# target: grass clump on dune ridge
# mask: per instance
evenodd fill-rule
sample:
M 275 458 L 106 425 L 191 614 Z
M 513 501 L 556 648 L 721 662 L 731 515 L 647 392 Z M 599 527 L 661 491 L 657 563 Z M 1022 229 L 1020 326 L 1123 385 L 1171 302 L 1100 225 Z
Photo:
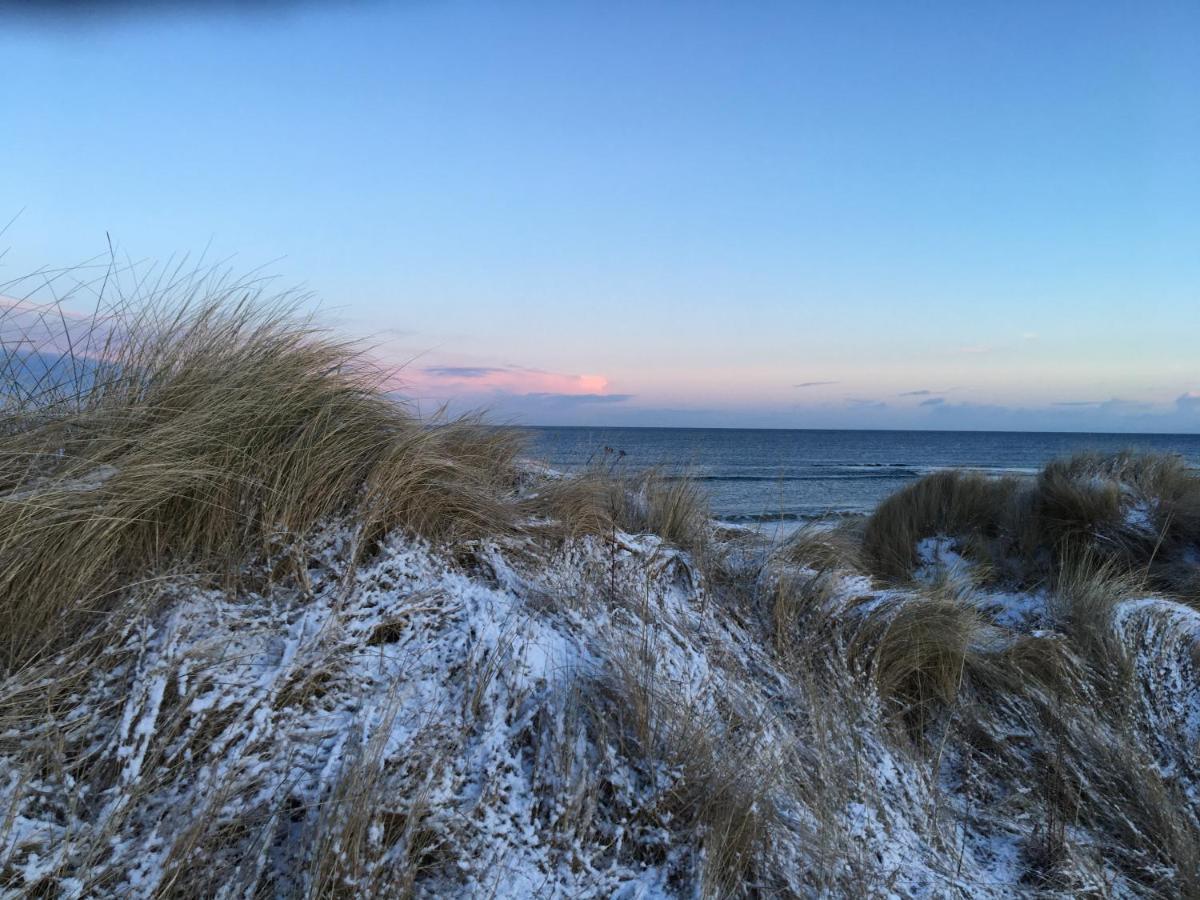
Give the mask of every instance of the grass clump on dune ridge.
M 851 656 L 869 662 L 869 669 L 880 696 L 895 704 L 910 725 L 919 733 L 937 710 L 954 703 L 962 687 L 973 645 L 978 639 L 983 622 L 977 611 L 952 597 L 935 595 L 909 599 L 894 609 L 886 609 L 869 615 L 851 645 Z
M 595 469 L 568 477 L 552 479 L 538 486 L 536 494 L 526 502 L 530 514 L 544 520 L 544 527 L 564 537 L 573 537 L 585 535 L 603 535 L 611 533 L 626 501 L 623 485 L 606 471 Z
M 632 478 L 632 489 L 627 495 L 629 499 L 620 526 L 632 532 L 652 532 L 685 549 L 699 549 L 707 537 L 710 514 L 706 495 L 696 482 L 685 476 L 673 476 L 652 468 Z
M 863 540 L 864 555 L 873 573 L 900 582 L 911 577 L 919 562 L 916 545 L 924 538 L 943 536 L 954 539 L 965 552 L 987 568 L 1030 582 L 1050 580 L 1065 562 L 1085 554 L 1146 579 L 1150 585 L 1193 603 L 1200 601 L 1200 582 L 1193 559 L 1200 544 L 1200 478 L 1177 456 L 1123 452 L 1115 454 L 1083 453 L 1049 463 L 1037 477 L 1025 480 L 1010 478 L 995 479 L 968 472 L 944 471 L 926 477 L 884 500 L 867 522 Z
M 518 500 L 520 431 L 490 425 L 479 416 L 419 418 L 387 392 L 389 373 L 372 364 L 359 347 L 315 327 L 289 298 L 271 299 L 260 286 L 203 272 L 181 276 L 176 272 L 154 287 L 122 295 L 116 282 L 90 318 L 70 317 L 60 303 L 39 309 L 31 326 L 28 306 L 15 305 L 0 313 L 4 360 L 0 373 L 0 623 L 0 664 L 10 668 L 60 644 L 129 582 L 175 567 L 207 572 L 227 583 L 251 559 L 272 560 L 283 574 L 304 568 L 294 549 L 318 522 L 342 515 L 355 531 L 358 557 L 394 527 L 437 541 L 493 537 L 519 531 L 522 514 L 548 517 L 563 536 L 651 531 L 690 551 L 707 546 L 707 500 L 695 482 L 653 470 L 632 474 L 599 469 L 576 477 L 538 480 L 532 500 Z
M 385 373 L 367 363 L 356 346 L 335 340 L 298 316 L 292 303 L 268 301 L 257 287 L 197 275 L 198 279 L 146 297 L 112 301 L 89 320 L 62 319 L 55 383 L 28 390 L 13 376 L 5 387 L 0 464 L 0 625 L 5 636 L 0 655 L 10 668 L 69 636 L 79 616 L 104 609 L 107 597 L 124 583 L 165 566 L 189 565 L 228 577 L 250 558 L 278 553 L 325 517 L 361 510 L 363 540 L 371 540 L 392 527 L 405 527 L 430 538 L 493 533 L 509 523 L 501 491 L 512 484 L 512 462 L 520 446 L 514 434 L 467 419 L 422 423 L 383 391 Z M 28 342 L 6 346 L 9 373 Z M 84 346 L 94 348 L 88 358 L 75 358 Z
M 1015 518 L 1013 507 L 1018 491 L 1018 481 L 1010 478 L 994 479 L 978 474 L 953 471 L 940 471 L 927 476 L 884 500 L 868 520 L 863 536 L 863 552 L 875 573 L 889 578 L 902 579 L 909 576 L 917 562 L 916 544 L 920 539 L 940 534 L 993 534 L 1010 527 Z
M 1147 516 L 1157 532 L 1166 531 L 1174 536 L 1194 538 L 1200 531 L 1200 480 L 1180 456 L 1162 453 L 1138 453 L 1127 450 L 1112 454 L 1085 452 L 1047 464 L 1042 474 L 1038 488 L 1044 494 L 1052 484 L 1085 484 L 1099 491 L 1102 487 L 1116 486 L 1119 498 L 1148 503 Z M 1110 501 L 1096 503 L 1096 508 L 1084 510 L 1093 515 L 1079 517 L 1084 521 L 1111 522 L 1112 506 Z
M 526 503 L 529 513 L 548 519 L 549 528 L 565 536 L 595 535 L 606 536 L 616 529 L 631 533 L 653 533 L 683 549 L 699 551 L 707 545 L 710 515 L 706 496 L 698 484 L 685 476 L 671 476 L 658 469 L 649 469 L 638 472 L 623 472 L 611 465 L 600 465 L 571 476 L 548 481 L 538 486 L 536 495 Z
M 780 545 L 777 555 L 782 561 L 807 567 L 818 571 L 833 570 L 857 570 L 863 566 L 861 535 L 857 534 L 858 523 L 852 520 L 832 528 L 826 528 L 810 525 L 799 528 Z
M 1080 516 L 1064 534 L 1056 533 L 1055 526 L 1062 523 L 1042 514 L 1040 523 L 1044 541 L 1058 540 L 1061 556 L 1068 558 L 1087 553 L 1151 586 L 1200 607 L 1200 568 L 1195 564 L 1200 547 L 1200 474 L 1189 468 L 1180 456 L 1124 452 L 1112 455 L 1080 454 L 1060 465 L 1055 472 L 1058 482 L 1114 485 L 1120 501 L 1115 515 L 1110 507 L 1098 515 Z M 1079 487 L 1063 487 L 1061 493 L 1084 493 Z M 1039 494 L 1046 492 L 1041 481 Z M 1053 469 L 1048 467 L 1042 481 Z
M 1039 475 L 1032 491 L 1032 518 L 1039 542 L 1048 547 L 1063 548 L 1079 548 L 1109 535 L 1119 527 L 1121 519 L 1121 489 L 1112 477 L 1102 477 L 1096 458 L 1089 454 L 1082 454 L 1048 463 Z

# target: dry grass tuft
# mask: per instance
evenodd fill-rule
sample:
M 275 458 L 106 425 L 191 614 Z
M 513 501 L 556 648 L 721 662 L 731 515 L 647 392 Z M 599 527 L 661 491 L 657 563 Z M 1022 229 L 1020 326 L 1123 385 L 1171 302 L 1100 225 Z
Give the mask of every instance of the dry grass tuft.
M 794 665 L 799 655 L 811 649 L 811 637 L 827 624 L 825 620 L 831 613 L 831 603 L 841 584 L 841 579 L 836 570 L 827 569 L 808 574 L 785 574 L 778 577 L 762 595 L 765 605 L 765 626 L 771 646 L 777 657 Z
M 1114 613 L 1119 603 L 1136 595 L 1141 584 L 1111 560 L 1105 560 L 1086 550 L 1064 558 L 1053 578 L 1050 610 L 1058 629 L 1066 635 L 1082 662 L 1090 670 L 1090 682 L 1105 701 L 1127 702 L 1134 687 L 1132 662 L 1114 627 Z
M 378 460 L 367 479 L 359 519 L 364 537 L 370 543 L 398 526 L 433 540 L 454 540 L 496 536 L 515 529 L 512 498 L 517 460 L 525 445 L 518 431 L 490 426 L 474 415 L 445 422 L 413 426 L 393 437 L 385 454 Z
M 1121 521 L 1121 492 L 1118 484 L 1110 478 L 1100 477 L 1101 469 L 1094 457 L 1086 454 L 1052 462 L 1045 467 L 1038 479 L 1032 510 L 1039 543 L 1062 552 L 1076 552 L 1099 540 L 1108 540 L 1118 531 Z
M 890 579 L 903 580 L 910 576 L 917 562 L 916 545 L 920 539 L 940 534 L 953 535 L 979 534 L 994 538 L 1010 525 L 1019 482 L 1013 479 L 995 479 L 972 473 L 942 471 L 925 477 L 884 500 L 868 521 L 863 536 L 863 552 L 873 571 Z
M 823 528 L 811 525 L 800 528 L 784 542 L 777 552 L 777 558 L 784 562 L 799 565 L 819 571 L 836 570 L 859 570 L 862 566 L 862 537 L 856 533 L 857 522 L 842 523 L 834 528 Z
M 698 549 L 707 541 L 710 517 L 707 496 L 697 482 L 684 475 L 670 475 L 654 468 L 635 477 L 620 526 L 631 532 L 651 532 L 684 549 Z
M 869 614 L 850 647 L 851 657 L 868 666 L 879 695 L 897 708 L 904 722 L 919 734 L 938 712 L 956 701 L 967 675 L 973 645 L 978 641 L 984 623 L 978 611 L 967 604 L 945 595 L 912 597 L 893 608 L 886 607 Z
M 1058 557 L 1068 560 L 1088 553 L 1099 561 L 1145 581 L 1153 589 L 1167 592 L 1192 605 L 1200 604 L 1200 582 L 1194 555 L 1200 544 L 1200 476 L 1177 455 L 1121 453 L 1111 455 L 1081 454 L 1048 467 L 1039 482 L 1036 506 L 1038 537 L 1042 545 L 1056 548 Z
M 1059 567 L 1084 554 L 1146 579 L 1150 585 L 1194 604 L 1200 601 L 1200 582 L 1193 559 L 1200 542 L 1200 477 L 1177 456 L 1124 452 L 1115 454 L 1083 453 L 1049 463 L 1035 480 L 992 479 L 973 474 L 948 471 L 932 474 L 886 499 L 866 523 L 863 546 L 865 560 L 874 573 L 898 582 L 910 578 L 917 562 L 916 545 L 923 538 L 942 534 L 951 537 L 992 576 L 1030 584 L 1053 579 Z
M 576 475 L 554 479 L 546 479 L 537 485 L 536 494 L 525 503 L 529 515 L 543 517 L 549 521 L 546 528 L 564 537 L 611 534 L 626 502 L 625 485 L 607 470 L 593 469 Z
M 163 567 L 185 564 L 227 579 L 249 558 L 282 552 L 323 518 L 362 510 L 366 542 L 399 525 L 431 538 L 495 533 L 512 521 L 504 496 L 518 444 L 513 434 L 472 419 L 421 423 L 384 393 L 384 373 L 369 364 L 355 346 L 335 340 L 306 322 L 288 302 L 272 302 L 251 286 L 204 280 L 138 303 L 115 301 L 84 323 L 66 318 L 55 343 L 94 348 L 84 359 L 63 351 L 51 368 L 60 375 L 52 387 L 34 390 L 13 372 L 31 351 L 26 340 L 6 347 L 3 426 L 0 437 L 0 659 L 8 669 L 44 653 L 78 631 L 80 620 L 102 612 L 123 584 Z
M 711 523 L 707 497 L 697 482 L 683 475 L 672 476 L 656 469 L 633 473 L 620 472 L 611 466 L 597 466 L 576 475 L 545 481 L 526 505 L 529 514 L 547 518 L 551 523 L 550 528 L 566 538 L 588 534 L 604 536 L 617 529 L 630 533 L 652 533 L 683 549 L 700 552 L 708 546 Z

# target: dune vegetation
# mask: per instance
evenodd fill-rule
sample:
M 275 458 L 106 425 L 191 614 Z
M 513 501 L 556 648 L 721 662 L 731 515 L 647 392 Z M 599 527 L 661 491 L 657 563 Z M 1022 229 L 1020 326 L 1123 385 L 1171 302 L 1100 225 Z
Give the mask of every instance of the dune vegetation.
M 54 307 L 37 312 L 41 329 L 7 341 L 0 453 L 0 884 L 8 895 L 89 897 L 580 896 L 1200 896 L 1200 577 L 1200 479 L 1176 459 L 1131 455 L 1062 459 L 1027 481 L 938 472 L 890 498 L 866 521 L 802 529 L 782 544 L 714 526 L 695 482 L 610 461 L 572 477 L 530 464 L 517 431 L 476 418 L 420 417 L 390 394 L 389 374 L 258 287 L 201 274 L 121 294 L 81 321 Z

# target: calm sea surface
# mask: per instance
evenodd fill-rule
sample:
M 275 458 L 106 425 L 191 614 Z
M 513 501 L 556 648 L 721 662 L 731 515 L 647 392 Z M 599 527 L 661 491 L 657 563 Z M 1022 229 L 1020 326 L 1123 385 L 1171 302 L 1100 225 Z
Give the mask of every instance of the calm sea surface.
M 1046 461 L 1075 451 L 1137 449 L 1182 454 L 1191 465 L 1200 467 L 1200 435 L 1129 435 L 1058 433 L 856 431 L 547 427 L 530 429 L 533 457 L 566 472 L 609 460 L 628 471 L 660 465 L 672 472 L 685 472 L 702 481 L 710 493 L 714 514 L 728 522 L 795 521 L 841 513 L 870 511 L 882 498 L 922 475 L 941 468 L 962 467 L 993 473 L 1034 474 Z

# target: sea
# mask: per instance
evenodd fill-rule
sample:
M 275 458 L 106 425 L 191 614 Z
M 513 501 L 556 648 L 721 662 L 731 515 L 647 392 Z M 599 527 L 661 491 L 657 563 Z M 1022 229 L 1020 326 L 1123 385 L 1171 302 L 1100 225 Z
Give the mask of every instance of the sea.
M 1084 450 L 1111 452 L 1129 449 L 1182 455 L 1190 466 L 1200 468 L 1200 435 L 989 432 L 578 427 L 529 427 L 531 457 L 555 469 L 571 473 L 597 464 L 631 472 L 659 466 L 671 477 L 689 476 L 700 482 L 708 493 L 714 516 L 728 523 L 800 523 L 858 513 L 869 513 L 883 498 L 924 475 L 940 469 L 959 468 L 994 474 L 1034 475 L 1050 460 Z

